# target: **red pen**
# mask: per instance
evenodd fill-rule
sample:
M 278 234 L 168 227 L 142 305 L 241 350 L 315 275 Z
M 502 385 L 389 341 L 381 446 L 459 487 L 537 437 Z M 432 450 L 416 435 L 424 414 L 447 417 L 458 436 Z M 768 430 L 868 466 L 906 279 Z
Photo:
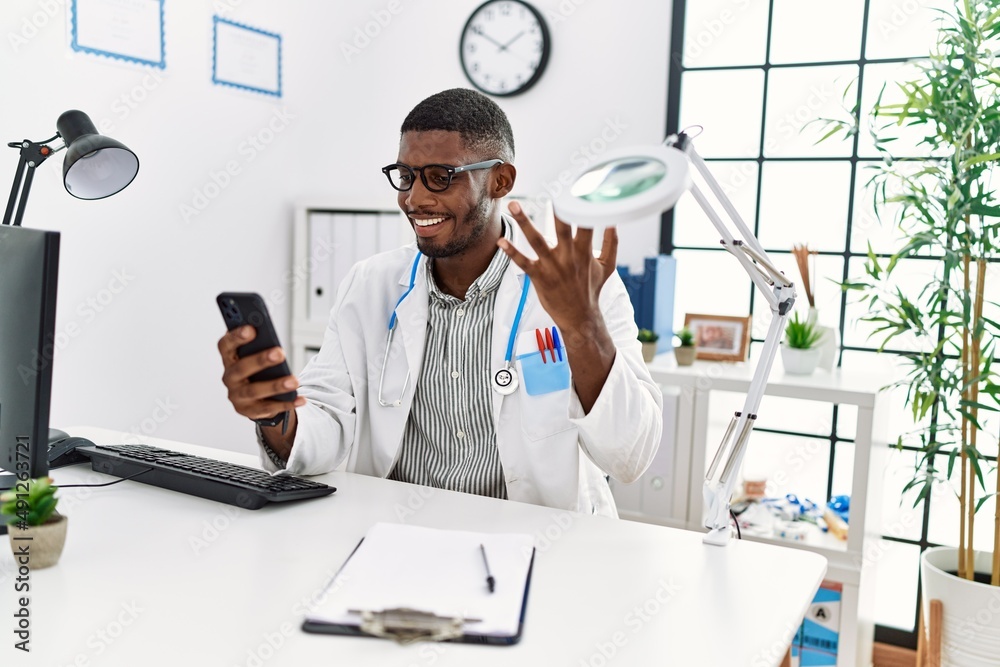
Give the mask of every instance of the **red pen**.
M 543 363 L 547 363 L 545 354 L 546 348 L 546 344 L 540 329 L 535 330 L 536 335 L 536 339 L 538 347 Z
M 544 332 L 545 337 L 546 347 L 551 353 L 553 362 L 556 363 L 556 354 L 552 336 L 550 328 L 546 328 Z

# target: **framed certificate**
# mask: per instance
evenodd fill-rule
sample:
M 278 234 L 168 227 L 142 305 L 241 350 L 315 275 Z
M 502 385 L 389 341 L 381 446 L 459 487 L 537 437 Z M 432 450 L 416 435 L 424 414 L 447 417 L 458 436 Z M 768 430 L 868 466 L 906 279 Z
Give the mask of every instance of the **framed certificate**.
M 165 69 L 164 0 L 71 0 L 70 9 L 71 46 L 74 51 L 122 60 L 128 62 Z
M 248 26 L 213 15 L 213 66 L 212 79 L 213 83 L 277 97 L 282 97 L 281 57 L 282 53 L 281 35 Z

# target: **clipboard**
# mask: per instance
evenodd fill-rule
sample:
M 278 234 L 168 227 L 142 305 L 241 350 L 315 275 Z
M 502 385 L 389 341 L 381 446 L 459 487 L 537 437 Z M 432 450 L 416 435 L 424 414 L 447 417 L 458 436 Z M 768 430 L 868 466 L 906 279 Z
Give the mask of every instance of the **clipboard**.
M 521 639 L 535 554 L 533 535 L 514 533 L 499 534 L 435 529 L 380 522 L 369 529 L 324 590 L 321 603 L 307 614 L 301 629 L 311 633 L 389 638 L 398 642 L 439 641 L 513 646 Z M 488 554 L 488 568 L 497 585 L 493 593 L 487 587 L 487 567 L 483 560 L 482 549 Z

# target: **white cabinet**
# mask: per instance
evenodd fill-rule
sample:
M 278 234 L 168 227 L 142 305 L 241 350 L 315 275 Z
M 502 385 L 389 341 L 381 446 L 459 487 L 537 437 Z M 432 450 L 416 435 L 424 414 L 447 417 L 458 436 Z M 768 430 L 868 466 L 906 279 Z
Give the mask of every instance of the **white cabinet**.
M 856 407 L 851 483 L 851 507 L 848 539 L 844 542 L 828 534 L 815 532 L 804 542 L 789 542 L 775 538 L 751 537 L 745 538 L 817 552 L 828 559 L 827 579 L 844 585 L 837 665 L 871 665 L 874 628 L 875 583 L 868 555 L 878 548 L 883 474 L 887 454 L 885 405 L 879 390 L 893 378 L 875 373 L 819 372 L 811 376 L 785 376 L 779 366 L 773 370 L 764 395 Z M 628 487 L 615 489 L 626 505 L 623 517 L 702 531 L 702 492 L 707 456 L 714 454 L 719 442 L 710 438 L 712 418 L 728 422 L 730 415 L 712 414 L 709 406 L 712 392 L 735 392 L 744 395 L 749 388 L 753 365 L 698 362 L 689 367 L 676 367 L 672 355 L 659 355 L 649 367 L 654 380 L 664 387 L 676 412 L 676 419 L 663 423 L 674 439 L 672 452 L 667 455 L 676 467 L 672 475 L 665 475 L 666 460 L 654 465 L 634 486 L 640 489 L 638 503 L 631 495 L 636 491 Z M 648 486 L 668 478 L 673 480 L 672 501 L 660 514 L 646 499 Z M 750 448 L 754 447 L 755 435 L 751 435 Z
M 358 207 L 354 208 L 318 205 L 299 205 L 295 211 L 292 282 L 293 288 L 291 345 L 290 352 L 293 372 L 298 373 L 321 345 L 329 316 L 339 285 L 353 264 L 372 255 L 394 249 L 412 240 L 412 231 L 399 210 Z

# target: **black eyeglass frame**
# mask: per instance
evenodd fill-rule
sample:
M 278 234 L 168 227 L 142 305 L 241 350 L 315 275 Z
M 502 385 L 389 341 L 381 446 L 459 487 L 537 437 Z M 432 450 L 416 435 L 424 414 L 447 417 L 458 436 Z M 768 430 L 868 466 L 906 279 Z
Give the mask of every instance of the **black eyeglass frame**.
M 414 182 L 413 173 L 418 171 L 422 183 L 427 190 L 433 192 L 442 192 L 448 189 L 455 174 L 475 170 L 488 169 L 506 162 L 501 159 L 493 159 L 465 165 L 456 166 L 441 164 L 430 164 L 419 167 L 415 167 L 401 163 L 394 163 L 381 168 L 394 190 L 405 192 L 411 190 Z M 427 181 L 424 170 L 432 167 L 443 168 L 448 174 L 448 181 L 443 188 L 432 187 Z M 410 172 L 410 180 L 409 187 L 403 188 L 398 187 L 393 181 L 389 172 L 395 168 L 403 172 L 404 169 Z

